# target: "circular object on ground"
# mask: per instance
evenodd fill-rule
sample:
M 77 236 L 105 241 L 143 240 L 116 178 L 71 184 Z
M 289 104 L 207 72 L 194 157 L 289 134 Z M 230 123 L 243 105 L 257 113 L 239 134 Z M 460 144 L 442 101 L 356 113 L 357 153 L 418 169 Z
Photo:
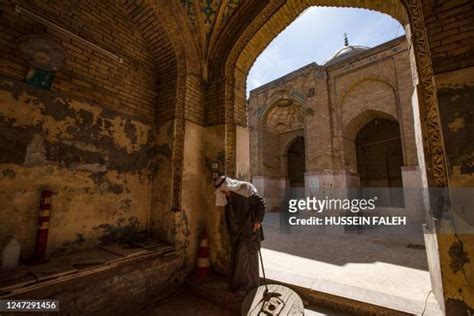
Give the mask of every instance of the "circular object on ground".
M 64 67 L 65 63 L 65 55 L 64 51 L 60 45 L 51 39 L 45 36 L 33 34 L 20 37 L 16 43 L 16 49 L 20 55 L 31 68 L 38 69 L 50 72 L 57 71 Z
M 257 316 L 278 315 L 282 316 L 289 315 L 304 315 L 304 306 L 302 301 L 296 292 L 287 287 L 275 284 L 268 284 L 268 292 L 266 292 L 266 287 L 262 285 L 248 293 L 243 302 L 241 308 L 242 316 Z

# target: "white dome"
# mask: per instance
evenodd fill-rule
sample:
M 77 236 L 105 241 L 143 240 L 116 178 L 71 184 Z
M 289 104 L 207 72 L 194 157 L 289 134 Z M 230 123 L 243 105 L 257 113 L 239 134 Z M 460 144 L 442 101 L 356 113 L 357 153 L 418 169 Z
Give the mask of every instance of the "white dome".
M 344 47 L 339 50 L 332 56 L 323 63 L 323 65 L 328 66 L 333 65 L 351 57 L 359 54 L 370 49 L 369 47 L 356 45 L 349 45 Z

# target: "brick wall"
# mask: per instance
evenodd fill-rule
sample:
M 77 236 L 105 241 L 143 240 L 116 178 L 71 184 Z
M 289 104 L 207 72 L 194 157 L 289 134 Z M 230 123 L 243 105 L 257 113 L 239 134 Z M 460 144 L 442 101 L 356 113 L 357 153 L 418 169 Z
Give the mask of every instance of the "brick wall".
M 404 24 L 408 21 L 405 9 L 399 0 L 374 1 L 354 0 L 325 0 L 321 1 L 307 0 L 287 0 L 280 8 L 274 8 L 275 12 L 267 19 L 254 19 L 262 23 L 252 37 L 248 38 L 243 49 L 239 54 L 236 65 L 233 70 L 235 79 L 234 92 L 234 114 L 236 123 L 245 126 L 247 119 L 245 115 L 246 108 L 245 97 L 246 78 L 251 67 L 257 58 L 272 40 L 292 22 L 296 19 L 299 14 L 309 7 L 316 5 L 325 6 L 334 6 L 370 9 L 388 14 Z M 209 108 L 212 112 L 222 116 L 218 109 Z M 213 122 L 219 122 L 223 121 L 223 117 L 218 116 Z M 212 106 L 221 107 L 222 103 L 215 102 Z M 220 55 L 223 56 L 228 56 L 228 52 Z M 216 64 L 223 64 L 222 62 Z
M 330 76 L 333 83 L 332 91 L 335 102 L 340 111 L 340 123 L 343 132 L 353 118 L 367 110 L 374 110 L 388 114 L 399 122 L 402 136 L 402 141 L 405 165 L 417 165 L 416 147 L 414 133 L 413 112 L 411 102 L 411 97 L 413 90 L 410 67 L 408 56 L 406 41 L 403 36 L 397 39 L 373 49 L 371 54 L 359 59 L 338 67 L 331 67 Z M 356 135 L 343 135 L 352 138 Z M 366 91 L 371 91 L 370 95 Z
M 431 52 L 434 72 L 439 73 L 463 68 L 474 65 L 474 2 L 470 0 L 462 0 L 430 1 L 424 0 L 424 13 Z
M 165 169 L 165 160 L 169 160 L 169 148 L 156 146 L 156 122 L 161 126 L 175 116 L 177 65 L 173 50 L 155 9 L 134 0 L 131 5 L 114 1 L 48 1 L 44 0 L 28 1 L 7 0 L 0 3 L 0 109 L 0 148 L 4 154 L 0 162 L 0 170 L 7 170 L 11 177 L 0 177 L 1 200 L 5 203 L 1 221 L 9 224 L 0 226 L 0 242 L 14 232 L 22 245 L 22 256 L 28 259 L 34 246 L 37 218 L 19 219 L 37 207 L 39 190 L 47 186 L 56 192 L 48 252 L 71 251 L 77 246 L 73 242 L 78 233 L 87 241 L 79 247 L 87 247 L 99 242 L 100 233 L 94 228 L 102 224 L 116 225 L 124 219 L 136 218 L 144 228 L 148 224 L 152 193 L 152 179 L 157 166 Z M 28 68 L 14 50 L 16 40 L 26 34 L 42 34 L 57 42 L 65 51 L 66 67 L 57 73 L 51 91 L 45 91 L 23 84 Z M 86 45 L 15 12 L 16 3 L 79 36 L 121 57 L 123 64 Z M 166 138 L 165 146 L 174 141 Z M 83 205 L 81 201 L 87 201 L 87 208 Z
M 358 172 L 357 165 L 357 159 L 354 152 L 349 149 L 354 145 L 354 141 L 359 130 L 372 119 L 382 116 L 387 115 L 393 120 L 398 120 L 397 108 L 394 89 L 386 83 L 373 80 L 364 80 L 356 85 L 345 97 L 339 108 L 340 122 L 340 126 L 342 130 L 345 145 L 344 152 L 344 167 L 353 172 Z M 354 120 L 360 120 L 360 124 L 354 130 L 348 131 L 350 126 Z M 372 111 L 377 112 L 372 117 L 363 115 L 368 111 Z M 361 115 L 365 119 L 360 119 Z M 366 91 L 372 91 L 369 93 Z
M 252 91 L 249 101 L 249 111 L 248 111 L 250 135 L 250 156 L 255 158 L 250 160 L 251 172 L 252 175 L 263 175 L 277 178 L 286 176 L 286 167 L 281 155 L 286 154 L 287 145 L 298 136 L 304 136 L 304 130 L 301 128 L 290 128 L 281 133 L 271 130 L 267 125 L 269 116 L 278 106 L 278 101 L 288 99 L 294 103 L 289 107 L 295 106 L 301 109 L 304 116 L 304 107 L 313 102 L 313 98 L 305 100 L 306 91 L 314 86 L 314 70 L 315 64 L 311 64 L 296 71 L 278 80 L 278 79 Z M 287 122 L 282 115 L 282 123 L 291 125 L 290 121 L 296 117 L 287 117 Z
M 306 159 L 306 171 L 336 170 L 343 169 L 357 173 L 357 161 L 354 141 L 358 131 L 371 120 L 377 118 L 389 118 L 400 123 L 400 127 L 405 165 L 416 165 L 417 161 L 414 135 L 413 116 L 410 98 L 413 90 L 406 41 L 404 36 L 370 50 L 358 56 L 329 67 L 310 64 L 250 92 L 250 101 L 249 120 L 251 157 L 257 157 L 250 162 L 252 175 L 279 177 L 286 176 L 282 163 L 281 152 L 274 150 L 280 148 L 285 135 L 272 134 L 267 130 L 265 113 L 281 99 L 291 98 L 300 100 L 305 117 Z M 309 93 L 312 88 L 315 94 Z
M 215 125 L 224 123 L 225 111 L 224 106 L 225 102 L 224 89 L 224 80 L 217 80 L 210 83 L 206 93 L 205 111 L 206 123 L 208 125 Z
M 186 86 L 185 111 L 185 119 L 191 121 L 200 125 L 204 125 L 204 116 L 205 118 L 204 109 L 204 96 L 200 76 L 187 75 L 187 80 Z
M 9 297 L 11 299 L 46 299 L 59 300 L 59 308 L 62 314 L 73 315 L 128 315 L 135 314 L 143 308 L 152 304 L 156 301 L 172 294 L 178 284 L 173 282 L 173 277 L 179 268 L 180 261 L 173 256 L 163 258 L 155 256 L 148 258 L 139 258 L 133 262 L 122 264 L 102 271 L 76 278 L 71 278 Z
M 129 19 L 136 25 L 150 50 L 155 67 L 154 71 L 157 76 L 157 83 L 153 90 L 157 92 L 158 96 L 155 106 L 157 122 L 160 123 L 165 122 L 175 117 L 175 111 L 177 87 L 177 62 L 176 55 L 169 37 L 162 24 L 161 17 L 158 16 L 156 9 L 148 5 L 143 1 L 130 1 L 123 4 L 124 11 Z
M 158 111 L 160 117 L 171 117 L 175 96 L 176 62 L 165 33 L 151 10 L 137 5 L 121 6 L 112 1 L 52 1 L 40 0 L 28 2 L 11 0 L 0 3 L 1 16 L 0 23 L 0 74 L 23 81 L 28 68 L 17 55 L 14 42 L 20 37 L 27 34 L 44 34 L 59 43 L 65 51 L 67 63 L 65 68 L 57 73 L 52 90 L 90 99 L 127 114 L 137 114 L 153 120 Z M 14 7 L 16 3 L 42 16 L 75 34 L 123 58 L 122 64 L 75 40 L 60 34 L 43 25 L 15 12 Z

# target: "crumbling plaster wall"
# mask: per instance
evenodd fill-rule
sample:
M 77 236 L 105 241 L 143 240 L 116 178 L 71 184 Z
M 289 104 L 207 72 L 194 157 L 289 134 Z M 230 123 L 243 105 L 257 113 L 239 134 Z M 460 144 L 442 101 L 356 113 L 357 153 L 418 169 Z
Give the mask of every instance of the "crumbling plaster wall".
M 202 179 L 202 190 L 204 198 L 203 211 L 206 215 L 205 222 L 209 239 L 209 250 L 210 259 L 213 270 L 222 273 L 230 273 L 230 241 L 225 220 L 224 208 L 215 205 L 215 201 L 214 188 L 212 178 L 212 163 L 216 162 L 220 173 L 224 173 L 225 155 L 225 138 L 221 136 L 225 134 L 225 125 L 221 125 L 207 126 L 202 134 L 204 138 L 204 153 L 203 157 L 204 171 Z
M 472 284 L 474 277 L 474 213 L 472 209 L 472 189 L 474 185 L 474 144 L 471 139 L 474 134 L 474 67 L 439 74 L 435 76 L 441 121 L 448 168 L 451 203 L 449 213 L 445 215 L 442 228 L 442 232 L 438 237 L 440 252 L 441 267 L 450 272 L 443 273 L 444 293 L 446 300 L 446 309 L 449 313 L 456 314 L 466 313 L 468 309 L 473 310 L 474 302 L 474 288 Z
M 170 139 L 162 136 L 168 127 L 166 123 L 174 113 L 175 98 L 176 62 L 166 34 L 153 14 L 148 13 L 150 31 L 143 32 L 144 21 L 137 20 L 144 15 L 146 7 L 101 1 L 97 2 L 71 1 L 23 1 L 9 0 L 0 2 L 0 83 L 0 146 L 1 150 L 0 197 L 4 209 L 0 214 L 0 246 L 11 233 L 19 240 L 23 247 L 22 256 L 29 257 L 33 250 L 37 227 L 40 189 L 46 188 L 54 191 L 48 247 L 49 254 L 95 244 L 103 239 L 133 238 L 134 232 L 147 230 L 151 221 L 152 183 L 159 169 L 166 170 L 166 159 L 170 158 L 168 150 Z M 50 91 L 38 90 L 22 83 L 29 68 L 16 51 L 16 40 L 27 34 L 40 34 L 59 44 L 65 53 L 66 64 L 56 74 Z M 77 35 L 121 57 L 122 64 L 97 50 L 15 11 L 15 5 L 20 5 Z M 161 121 L 155 131 L 158 109 Z M 170 196 L 159 197 L 166 201 Z M 157 55 L 152 49 L 160 49 Z
M 474 186 L 474 143 L 469 139 L 474 133 L 474 67 L 470 67 L 459 71 L 455 71 L 437 75 L 435 79 L 437 86 L 438 101 L 440 106 L 440 114 L 443 119 L 442 124 L 445 141 L 446 152 L 449 165 L 450 178 L 452 187 L 470 187 Z
M 154 141 L 156 157 L 156 166 L 154 172 L 152 190 L 152 195 L 150 219 L 150 230 L 154 232 L 159 239 L 174 243 L 176 234 L 175 221 L 175 214 L 171 212 L 173 167 L 172 161 L 175 130 L 175 120 L 170 120 L 160 123 L 156 128 L 156 133 Z
M 48 253 L 66 251 L 78 246 L 90 246 L 104 239 L 118 237 L 119 230 L 137 224 L 139 230 L 145 230 L 149 219 L 151 203 L 151 179 L 155 168 L 154 153 L 154 126 L 141 118 L 122 114 L 87 100 L 29 87 L 23 83 L 3 78 L 0 82 L 0 147 L 2 152 L 0 164 L 0 199 L 2 206 L 0 217 L 0 239 L 3 243 L 9 235 L 16 237 L 22 246 L 22 256 L 29 257 L 32 253 L 36 235 L 40 190 L 50 188 L 53 192 Z

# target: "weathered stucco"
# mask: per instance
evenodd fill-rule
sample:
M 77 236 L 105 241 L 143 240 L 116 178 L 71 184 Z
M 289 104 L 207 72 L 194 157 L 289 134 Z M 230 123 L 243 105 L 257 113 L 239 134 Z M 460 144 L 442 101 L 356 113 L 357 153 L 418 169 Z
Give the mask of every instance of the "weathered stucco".
M 439 108 L 443 130 L 444 143 L 448 162 L 448 169 L 451 191 L 451 207 L 443 222 L 443 232 L 451 232 L 451 234 L 438 234 L 438 242 L 440 246 L 440 256 L 441 266 L 444 267 L 443 280 L 444 284 L 443 288 L 446 301 L 446 311 L 452 315 L 465 313 L 469 310 L 473 312 L 474 302 L 474 288 L 472 284 L 474 277 L 474 236 L 472 232 L 474 225 L 474 216 L 471 199 L 467 203 L 461 198 L 466 195 L 473 196 L 471 191 L 474 186 L 474 144 L 471 139 L 474 134 L 474 68 L 470 67 L 462 70 L 450 72 L 438 75 L 435 78 L 438 89 Z
M 230 242 L 225 221 L 224 212 L 224 208 L 215 206 L 215 199 L 214 190 L 212 179 L 212 162 L 217 162 L 219 172 L 224 173 L 224 148 L 225 140 L 222 136 L 225 132 L 225 125 L 217 125 L 206 128 L 204 134 L 204 153 L 205 171 L 203 179 L 204 212 L 206 213 L 206 225 L 209 236 L 209 245 L 211 263 L 213 270 L 223 273 L 230 271 Z
M 451 184 L 456 187 L 470 187 L 474 186 L 474 143 L 469 139 L 474 133 L 474 68 L 470 68 L 437 76 L 438 92 L 438 98 L 440 106 L 440 113 L 443 118 L 442 122 L 447 156 L 450 164 Z
M 156 166 L 153 142 L 154 128 L 143 119 L 120 114 L 100 105 L 48 91 L 37 90 L 21 83 L 2 78 L 0 82 L 0 146 L 2 153 L 0 160 L 0 200 L 3 207 L 0 217 L 0 244 L 13 235 L 22 244 L 22 256 L 28 258 L 32 255 L 37 229 L 40 191 L 45 188 L 53 191 L 48 248 L 48 253 L 52 254 L 83 246 L 91 246 L 103 239 L 121 238 L 120 229 L 135 230 L 137 234 L 146 231 L 151 204 L 151 187 L 152 171 Z
M 174 223 L 174 214 L 170 212 L 171 208 L 172 182 L 172 158 L 174 138 L 174 121 L 170 120 L 159 125 L 156 130 L 156 134 L 154 142 L 156 147 L 156 166 L 154 171 L 153 182 L 152 206 L 150 216 L 150 228 L 155 233 L 158 238 L 172 242 L 174 241 L 175 232 Z

